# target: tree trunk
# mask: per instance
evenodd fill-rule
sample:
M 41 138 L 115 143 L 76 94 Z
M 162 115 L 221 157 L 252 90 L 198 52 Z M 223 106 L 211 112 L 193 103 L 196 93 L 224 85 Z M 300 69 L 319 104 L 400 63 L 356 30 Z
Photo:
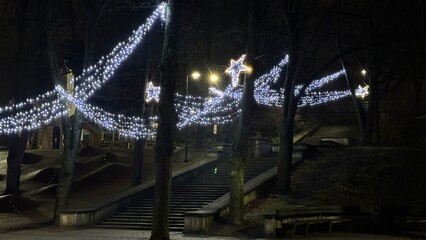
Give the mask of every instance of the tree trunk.
M 4 194 L 19 194 L 20 184 L 21 166 L 23 157 L 24 157 L 26 145 L 28 139 L 29 133 L 26 131 L 24 131 L 20 134 L 15 134 L 11 136 L 10 144 L 8 147 L 7 167 L 6 186 Z
M 287 26 L 288 27 L 289 49 L 289 61 L 287 68 L 284 85 L 284 94 L 282 123 L 282 127 L 280 131 L 280 146 L 277 167 L 277 192 L 280 194 L 286 194 L 290 192 L 291 178 L 292 159 L 293 145 L 294 121 L 297 105 L 294 94 L 295 82 L 297 77 L 297 73 L 299 57 L 299 32 L 293 13 L 289 13 L 294 10 L 292 10 L 291 4 L 287 4 L 289 5 L 284 7 Z
M 256 107 L 256 103 L 254 97 L 254 74 L 245 79 L 244 84 L 242 100 L 241 99 L 242 110 L 240 114 L 239 123 L 235 137 L 233 142 L 229 159 L 230 169 L 230 188 L 229 211 L 229 223 L 234 224 L 243 224 L 244 220 L 244 185 L 245 165 L 247 161 L 249 149 L 249 142 L 250 128 Z M 255 63 L 255 57 L 257 45 L 255 34 L 255 12 L 257 9 L 255 6 L 255 0 L 250 0 L 249 3 L 248 38 L 247 45 L 247 62 L 252 65 Z
M 133 175 L 132 186 L 136 186 L 141 184 L 142 182 L 143 166 L 144 156 L 145 138 L 142 138 L 135 140 L 135 144 L 133 154 Z
M 296 104 L 293 103 L 291 99 L 283 101 L 288 103 L 284 103 L 285 108 L 283 109 L 283 113 L 282 128 L 280 132 L 280 146 L 277 167 L 277 192 L 280 194 L 285 194 L 289 193 L 290 189 L 291 181 L 292 159 L 293 145 L 294 121 L 295 114 L 296 108 Z
M 377 140 L 377 129 L 375 129 L 379 126 L 377 125 L 379 102 L 377 94 L 377 90 L 376 81 L 373 76 L 370 82 L 370 89 L 368 102 L 368 106 L 366 118 L 366 144 L 369 145 L 375 145 L 378 143 Z
M 351 97 L 356 109 L 358 121 L 360 135 L 359 136 L 359 141 L 360 145 L 365 145 L 366 143 L 366 116 L 364 108 L 360 100 L 356 97 L 355 92 L 355 87 L 352 79 L 348 77 L 347 73 L 345 70 L 345 77 L 347 85 L 351 93 Z M 343 55 L 340 58 L 340 60 L 342 68 L 347 70 Z M 341 55 L 341 51 L 339 38 L 341 37 L 339 36 L 338 35 L 337 47 L 338 55 Z M 340 34 L 340 30 L 339 32 L 336 34 Z
M 18 19 L 17 24 L 17 47 L 15 76 L 17 77 L 15 86 L 18 87 L 14 90 L 15 94 L 15 97 L 24 98 L 29 82 L 27 78 L 27 71 L 23 71 L 25 68 L 25 51 L 24 46 L 25 40 L 25 32 L 28 23 L 27 14 L 29 6 L 29 0 L 22 0 L 16 3 Z M 21 133 L 13 136 L 12 135 L 10 143 L 7 160 L 7 172 L 5 194 L 19 194 L 21 167 L 22 160 L 25 153 L 26 144 L 29 134 L 26 130 Z M 37 36 L 37 32 L 33 35 Z M 31 54 L 34 53 L 30 51 Z
M 76 159 L 77 152 L 80 146 L 81 126 L 83 115 L 77 108 L 73 117 L 68 122 L 70 123 L 64 124 L 67 126 L 64 132 L 68 132 L 63 136 L 69 136 L 64 141 L 64 149 L 59 180 L 57 190 L 57 194 L 55 203 L 54 218 L 54 223 L 59 224 L 59 216 L 62 211 L 68 207 L 70 191 L 71 188 Z M 96 20 L 97 16 L 96 11 L 91 2 L 85 2 L 86 8 L 85 44 L 85 51 L 84 55 L 83 68 L 89 67 L 93 60 L 94 52 Z
M 157 132 L 155 150 L 155 158 L 157 166 L 157 174 L 155 188 L 153 222 L 150 240 L 169 240 L 169 216 L 171 188 L 171 181 L 172 167 L 171 162 L 174 146 L 174 142 L 176 131 L 177 115 L 174 108 L 174 97 L 176 85 L 176 79 L 179 65 L 178 58 L 178 39 L 180 23 L 181 0 L 169 0 L 168 6 L 163 53 L 162 60 L 160 64 L 161 80 L 161 88 L 159 106 L 159 122 Z
M 351 97 L 356 109 L 358 122 L 359 130 L 360 134 L 359 137 L 359 141 L 360 145 L 366 145 L 366 137 L 367 133 L 366 124 L 366 116 L 364 108 L 360 100 L 356 97 L 354 84 L 352 79 L 348 77 L 346 72 L 345 71 L 345 76 L 348 88 L 350 89 L 351 93 Z M 346 69 L 344 66 L 344 61 L 342 57 L 341 59 L 341 63 L 343 68 Z

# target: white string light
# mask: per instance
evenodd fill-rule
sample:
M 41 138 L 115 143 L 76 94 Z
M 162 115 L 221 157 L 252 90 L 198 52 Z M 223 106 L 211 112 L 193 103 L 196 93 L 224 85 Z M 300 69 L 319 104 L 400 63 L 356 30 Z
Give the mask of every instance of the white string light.
M 145 24 L 143 24 L 124 42 L 118 43 L 111 53 L 106 56 L 101 58 L 97 64 L 89 67 L 83 71 L 82 75 L 81 75 L 74 80 L 77 81 L 84 79 L 85 81 L 75 87 L 75 97 L 84 101 L 94 94 L 96 90 L 100 89 L 115 73 L 119 66 L 133 53 L 137 46 L 141 43 L 145 36 L 150 30 L 156 21 L 159 18 L 164 20 L 166 3 L 162 3 L 157 8 L 147 19 Z
M 64 100 L 78 108 L 86 118 L 109 130 L 118 131 L 121 135 L 131 138 L 139 138 L 154 137 L 156 129 L 155 123 L 156 117 L 151 118 L 147 125 L 145 120 L 139 117 L 129 117 L 119 114 L 108 113 L 101 108 L 87 104 L 88 98 L 104 85 L 114 74 L 116 69 L 126 60 L 150 29 L 158 18 L 164 18 L 166 5 L 164 3 L 159 5 L 152 15 L 148 18 L 146 23 L 140 26 L 127 41 L 118 44 L 111 53 L 100 59 L 98 63 L 84 70 L 80 76 L 74 79 L 76 85 L 74 97 L 70 95 L 61 86 L 56 86 L 55 90 L 41 95 L 34 99 L 28 99 L 24 102 L 0 108 L 0 113 L 12 113 L 12 115 L 0 120 L 0 133 L 5 134 L 15 133 L 24 130 L 33 130 L 48 124 L 59 117 L 66 116 L 68 107 Z M 193 123 L 204 125 L 213 124 L 223 124 L 229 122 L 238 117 L 241 110 L 240 105 L 240 100 L 242 96 L 242 89 L 238 88 L 239 76 L 240 72 L 248 72 L 252 69 L 244 65 L 245 55 L 243 55 L 237 60 L 231 60 L 231 65 L 226 71 L 232 78 L 231 84 L 223 91 L 213 88 L 209 89 L 215 96 L 210 98 L 176 95 L 176 101 L 175 106 L 179 115 L 178 128 L 186 127 Z M 255 98 L 258 104 L 269 106 L 282 106 L 283 89 L 276 90 L 272 87 L 277 81 L 288 61 L 288 56 L 285 56 L 278 65 L 274 66 L 271 71 L 255 80 Z M 351 94 L 347 91 L 319 92 L 312 92 L 341 76 L 345 71 L 340 71 L 333 74 L 312 82 L 306 89 L 303 96 L 298 103 L 300 107 L 317 105 L 336 100 Z M 146 101 L 159 100 L 160 87 L 155 87 L 150 81 L 147 91 Z M 296 86 L 295 95 L 299 94 L 301 86 Z M 29 107 L 29 110 L 18 111 Z
M 101 57 L 98 63 L 83 70 L 83 73 L 78 77 L 73 79 L 73 83 L 77 83 L 75 90 L 75 97 L 85 102 L 96 90 L 100 88 L 113 76 L 114 72 L 128 57 L 134 50 L 154 24 L 157 19 L 161 17 L 164 21 L 166 4 L 162 2 L 147 20 L 145 24 L 141 25 L 124 43 L 120 43 L 114 48 L 112 52 L 105 57 Z M 31 131 L 49 123 L 58 118 L 65 115 L 66 111 L 66 107 L 55 97 L 56 91 L 51 91 L 40 95 L 34 99 L 28 99 L 24 102 L 7 106 L 0 109 L 0 113 L 10 113 L 13 115 L 0 119 L 0 133 L 5 134 L 10 134 L 19 132 L 23 130 Z M 22 111 L 17 111 L 26 108 L 30 108 L 30 110 Z

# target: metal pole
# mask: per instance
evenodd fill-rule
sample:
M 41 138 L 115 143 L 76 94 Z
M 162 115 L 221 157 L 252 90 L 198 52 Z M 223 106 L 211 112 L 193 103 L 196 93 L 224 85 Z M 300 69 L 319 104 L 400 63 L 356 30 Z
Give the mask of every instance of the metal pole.
M 190 126 L 186 126 L 185 133 L 185 158 L 184 162 L 188 162 L 188 127 Z M 188 85 L 189 81 L 189 77 L 187 74 L 186 79 L 186 95 L 185 100 L 186 98 L 186 102 L 187 112 L 189 108 L 188 107 L 188 96 L 189 92 Z M 188 114 L 189 116 L 189 111 Z

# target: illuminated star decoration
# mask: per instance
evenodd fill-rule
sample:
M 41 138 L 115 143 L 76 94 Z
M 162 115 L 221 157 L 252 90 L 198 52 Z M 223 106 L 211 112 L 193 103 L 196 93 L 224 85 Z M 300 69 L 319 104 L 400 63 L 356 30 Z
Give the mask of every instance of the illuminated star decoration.
M 369 86 L 368 85 L 364 87 L 361 87 L 360 84 L 356 90 L 355 89 L 355 94 L 356 96 L 361 98 L 364 99 L 369 93 L 368 88 L 369 90 Z
M 231 66 L 227 69 L 224 71 L 227 73 L 231 76 L 232 80 L 232 85 L 234 88 L 238 86 L 239 84 L 239 74 L 242 72 L 250 72 L 251 70 L 251 68 L 245 65 L 244 66 L 244 62 L 246 55 L 244 54 L 237 60 L 236 61 L 231 59 Z
M 159 102 L 160 87 L 155 87 L 152 82 L 153 81 L 150 81 L 148 87 L 146 91 L 147 96 L 146 97 L 146 101 L 147 103 L 153 100 L 157 102 Z

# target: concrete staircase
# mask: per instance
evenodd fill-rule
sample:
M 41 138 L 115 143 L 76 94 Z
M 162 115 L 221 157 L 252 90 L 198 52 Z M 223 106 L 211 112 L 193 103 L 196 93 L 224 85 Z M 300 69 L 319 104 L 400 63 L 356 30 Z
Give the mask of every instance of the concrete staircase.
M 172 187 L 170 214 L 170 231 L 183 231 L 184 227 L 184 212 L 194 211 L 199 209 L 222 196 L 228 192 L 229 166 L 227 162 L 222 162 L 188 181 L 181 183 L 174 183 Z M 104 228 L 127 229 L 131 229 L 150 230 L 152 225 L 153 205 L 154 193 L 153 189 L 149 189 L 147 194 L 144 198 L 125 209 L 108 218 L 104 221 L 98 224 L 97 227 Z M 246 166 L 245 182 L 246 182 L 271 168 L 276 165 L 276 158 L 263 158 L 249 161 Z

